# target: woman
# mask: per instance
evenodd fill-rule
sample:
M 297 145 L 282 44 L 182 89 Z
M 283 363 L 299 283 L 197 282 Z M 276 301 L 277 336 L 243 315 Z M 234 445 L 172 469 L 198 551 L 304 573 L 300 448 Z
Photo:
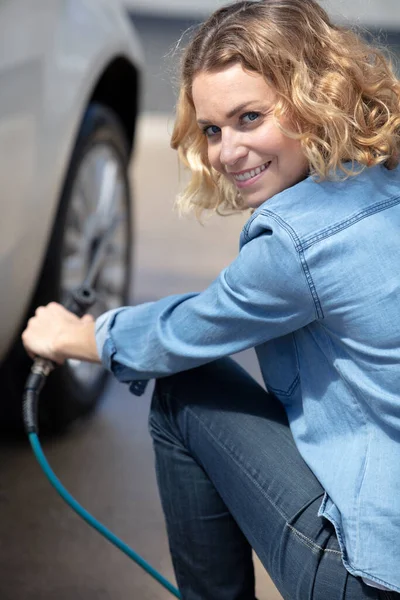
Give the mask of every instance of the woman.
M 385 58 L 351 32 L 335 26 L 314 0 L 262 0 L 233 4 L 214 13 L 200 28 L 183 56 L 182 83 L 172 144 L 193 174 L 188 188 L 178 201 L 180 208 L 213 211 L 252 209 L 253 213 L 242 231 L 239 256 L 203 293 L 172 296 L 153 303 L 109 311 L 94 324 L 88 316 L 81 321 L 56 304 L 39 308 L 22 336 L 27 351 L 62 363 L 68 357 L 102 362 L 120 381 L 131 382 L 132 393 L 141 394 L 148 379 L 157 378 L 150 417 L 159 486 L 178 585 L 185 600 L 255 599 L 251 551 L 253 547 L 285 599 L 334 599 L 397 598 L 400 591 L 399 547 L 400 533 L 400 278 L 400 167 L 400 84 Z M 226 356 L 254 346 L 268 393 Z

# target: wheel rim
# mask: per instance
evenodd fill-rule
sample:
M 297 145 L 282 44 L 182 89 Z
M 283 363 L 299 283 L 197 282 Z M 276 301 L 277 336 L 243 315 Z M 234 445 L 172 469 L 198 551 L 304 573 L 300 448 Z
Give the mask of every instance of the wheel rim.
M 109 227 L 117 221 L 107 245 L 107 253 L 94 286 L 98 299 L 90 311 L 95 318 L 106 311 L 120 306 L 125 302 L 126 286 L 129 276 L 128 270 L 129 266 L 129 219 L 128 210 L 129 196 L 126 177 L 121 159 L 115 149 L 108 144 L 99 143 L 92 146 L 84 156 L 78 168 L 71 192 L 71 197 L 66 218 L 60 277 L 61 301 L 65 302 L 70 292 L 82 284 L 88 272 L 95 249 L 102 238 L 107 232 Z M 77 360 L 68 360 L 67 362 L 74 377 L 81 384 L 90 385 L 100 376 L 102 368 L 97 365 Z

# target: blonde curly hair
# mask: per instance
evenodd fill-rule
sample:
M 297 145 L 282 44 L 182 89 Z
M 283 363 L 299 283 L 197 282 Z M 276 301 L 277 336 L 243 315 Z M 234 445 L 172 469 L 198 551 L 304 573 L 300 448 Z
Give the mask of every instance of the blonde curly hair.
M 177 149 L 182 163 L 191 170 L 191 180 L 177 200 L 178 209 L 184 213 L 194 208 L 198 214 L 207 209 L 221 213 L 244 209 L 235 186 L 210 166 L 207 155 L 207 139 L 197 125 L 192 93 L 192 82 L 199 72 L 215 72 L 238 63 L 247 71 L 259 73 L 275 90 L 278 98 L 274 111 L 275 122 L 285 135 L 299 140 L 310 167 L 310 173 L 319 181 L 330 178 L 341 171 L 344 178 L 358 174 L 367 167 L 383 164 L 389 169 L 396 168 L 400 159 L 400 83 L 390 62 L 381 51 L 370 45 L 353 31 L 333 24 L 324 10 L 313 0 L 244 0 L 216 10 L 200 27 L 185 51 L 182 61 L 180 92 L 171 143 L 172 148 Z M 290 131 L 279 123 L 285 120 L 295 125 Z M 347 168 L 345 164 L 350 161 L 353 167 Z

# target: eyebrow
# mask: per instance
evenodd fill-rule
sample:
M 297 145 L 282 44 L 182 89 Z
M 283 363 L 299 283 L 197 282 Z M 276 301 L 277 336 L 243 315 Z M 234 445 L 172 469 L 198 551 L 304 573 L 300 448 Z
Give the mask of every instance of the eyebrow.
M 239 105 L 230 111 L 226 114 L 226 118 L 230 119 L 238 113 L 245 109 L 247 107 L 255 103 L 255 100 L 251 100 L 243 103 Z M 211 121 L 200 119 L 196 122 L 200 125 L 205 125 L 211 123 Z

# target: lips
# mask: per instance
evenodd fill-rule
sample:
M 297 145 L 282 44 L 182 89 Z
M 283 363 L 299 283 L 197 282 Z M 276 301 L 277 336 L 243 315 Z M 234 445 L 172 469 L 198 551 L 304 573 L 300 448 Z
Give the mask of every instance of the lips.
M 239 173 L 231 173 L 234 179 L 237 186 L 241 188 L 246 187 L 256 181 L 269 166 L 271 163 L 270 161 L 254 169 L 250 169 L 246 171 L 243 171 Z

